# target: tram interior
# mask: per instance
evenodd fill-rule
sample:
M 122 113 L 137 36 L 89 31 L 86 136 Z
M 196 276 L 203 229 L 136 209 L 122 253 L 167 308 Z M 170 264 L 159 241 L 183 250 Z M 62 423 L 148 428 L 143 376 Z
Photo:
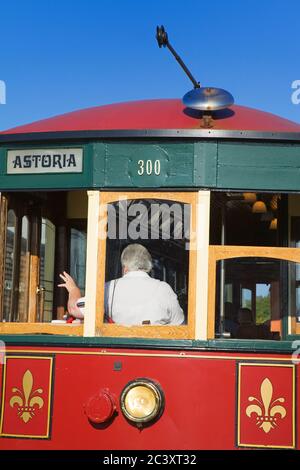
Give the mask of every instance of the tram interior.
M 243 256 L 243 247 L 298 247 L 300 236 L 300 216 L 292 216 L 289 208 L 289 198 L 293 198 L 294 207 L 298 208 L 300 200 L 298 195 L 288 195 L 269 193 L 262 194 L 252 193 L 223 193 L 214 192 L 212 196 L 211 210 L 210 245 L 240 246 L 240 255 L 218 260 L 216 269 L 215 336 L 219 338 L 252 339 L 266 339 L 277 340 L 281 339 L 282 331 L 281 321 L 284 316 L 292 316 L 297 319 L 300 308 L 300 264 L 293 262 L 269 257 Z
M 66 271 L 74 278 L 83 296 L 85 292 L 86 256 L 87 244 L 87 193 L 83 191 L 53 192 L 35 192 L 9 193 L 4 196 L 7 201 L 7 216 L 5 232 L 4 276 L 1 320 L 8 322 L 25 322 L 29 321 L 50 322 L 54 319 L 62 319 L 67 310 L 67 294 L 65 290 L 57 287 L 60 282 L 59 273 Z M 146 246 L 152 256 L 153 266 L 151 276 L 169 283 L 178 296 L 179 302 L 187 319 L 188 288 L 189 252 L 186 248 L 189 234 L 189 205 L 167 201 L 142 199 L 126 202 L 126 206 L 118 203 L 108 205 L 108 233 L 106 257 L 106 282 L 122 276 L 120 260 L 122 250 L 130 243 L 141 243 Z
M 167 200 L 141 199 L 117 202 L 109 205 L 108 210 L 108 235 L 106 257 L 106 282 L 120 277 L 122 273 L 120 260 L 123 249 L 131 243 L 141 243 L 146 247 L 151 255 L 153 267 L 150 275 L 155 278 L 168 283 L 177 295 L 179 302 L 187 320 L 188 294 L 189 252 L 187 248 L 189 233 L 189 224 L 190 218 L 189 205 Z
M 53 191 L 51 192 L 17 192 L 1 195 L 5 202 L 7 213 L 3 236 L 4 240 L 4 274 L 2 300 L 1 320 L 7 322 L 48 322 L 56 318 L 62 318 L 66 310 L 67 295 L 65 290 L 57 287 L 59 280 L 59 273 L 66 270 L 73 276 L 84 294 L 85 283 L 87 217 L 87 195 L 85 191 L 73 191 L 67 192 Z
M 288 315 L 291 329 L 300 324 L 300 264 L 271 256 L 244 256 L 242 247 L 300 247 L 300 194 L 211 192 L 210 232 L 210 246 L 241 247 L 240 254 L 217 260 L 216 267 L 215 311 L 215 338 L 266 339 L 278 340 L 282 338 L 282 318 Z M 56 285 L 60 282 L 59 273 L 65 270 L 75 279 L 84 296 L 85 290 L 88 200 L 86 191 L 39 191 L 35 192 L 12 192 L 1 195 L 6 214 L 6 222 L 2 230 L 2 239 L 4 272 L 0 302 L 2 306 L 0 318 L 2 322 L 50 322 L 54 319 L 62 319 L 67 310 L 67 292 Z M 131 243 L 141 243 L 148 248 L 153 260 L 152 276 L 169 283 L 177 295 L 188 323 L 188 295 L 190 258 L 194 253 L 189 250 L 190 204 L 174 203 L 176 196 L 174 192 L 174 201 L 167 200 L 143 199 L 129 201 L 108 204 L 108 233 L 106 245 L 106 263 L 105 282 L 121 276 L 120 256 L 124 247 Z

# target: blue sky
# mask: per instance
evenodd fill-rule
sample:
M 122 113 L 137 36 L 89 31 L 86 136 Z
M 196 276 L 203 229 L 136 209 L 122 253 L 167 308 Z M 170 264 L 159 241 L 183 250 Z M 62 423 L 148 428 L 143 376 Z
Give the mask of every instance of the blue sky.
M 277 0 L 218 0 L 207 2 L 195 0 L 63 0 L 1 0 L 0 5 L 1 26 L 0 31 L 0 79 L 6 82 L 6 105 L 0 105 L 0 129 L 6 128 L 81 108 L 121 101 L 155 98 L 181 97 L 193 87 L 167 49 L 159 49 L 154 38 L 156 24 L 165 24 L 171 43 L 185 61 L 201 84 L 221 87 L 227 89 L 234 95 L 236 103 L 269 111 L 300 123 L 300 106 L 291 103 L 291 83 L 300 78 L 300 2 L 296 0 L 281 1 Z

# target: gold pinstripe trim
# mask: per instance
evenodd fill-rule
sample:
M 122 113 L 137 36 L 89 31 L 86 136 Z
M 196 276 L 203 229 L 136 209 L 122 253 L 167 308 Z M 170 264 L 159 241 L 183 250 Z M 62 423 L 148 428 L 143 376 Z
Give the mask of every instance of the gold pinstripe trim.
M 40 349 L 34 350 L 18 350 L 12 349 L 14 350 L 7 350 L 7 353 L 21 353 L 30 354 L 39 353 L 48 354 L 77 355 L 100 356 L 117 356 L 140 357 L 155 357 L 176 358 L 203 359 L 233 360 L 250 360 L 257 361 L 261 360 L 266 361 L 287 362 L 300 363 L 300 358 L 284 358 L 276 356 L 272 357 L 266 356 L 247 356 L 246 351 L 244 356 L 214 355 L 205 355 L 201 354 L 197 355 L 193 354 L 186 354 L 184 351 L 178 354 L 164 353 L 166 354 L 158 353 L 160 354 L 150 353 L 137 353 L 117 352 L 113 352 L 105 350 L 95 351 L 73 351 L 49 350 L 44 350 Z

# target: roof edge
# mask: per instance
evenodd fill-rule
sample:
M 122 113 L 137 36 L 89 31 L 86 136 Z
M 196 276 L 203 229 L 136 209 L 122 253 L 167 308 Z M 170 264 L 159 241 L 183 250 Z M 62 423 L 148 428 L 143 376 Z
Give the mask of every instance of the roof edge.
M 117 139 L 129 139 L 134 138 L 143 139 L 152 138 L 167 139 L 174 138 L 195 139 L 193 140 L 203 139 L 246 140 L 287 141 L 297 142 L 300 141 L 300 132 L 276 132 L 260 131 L 242 131 L 209 129 L 130 129 L 128 130 L 97 130 L 42 132 L 7 134 L 0 134 L 0 143 L 15 143 L 32 142 L 51 141 L 70 140 Z

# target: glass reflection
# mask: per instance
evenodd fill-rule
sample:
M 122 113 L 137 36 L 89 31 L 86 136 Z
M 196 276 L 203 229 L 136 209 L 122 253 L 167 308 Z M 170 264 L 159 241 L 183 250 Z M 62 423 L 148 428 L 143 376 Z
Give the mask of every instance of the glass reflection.
M 224 260 L 219 261 L 217 265 L 216 308 L 216 336 L 241 339 L 280 339 L 281 329 L 281 317 L 288 314 L 287 281 L 287 266 L 296 264 L 274 259 L 254 257 L 243 257 Z M 292 276 L 289 277 L 290 287 L 292 284 Z M 225 275 L 221 276 L 222 267 Z
M 40 249 L 40 283 L 38 299 L 38 320 L 47 322 L 52 320 L 53 308 L 54 280 L 55 247 L 55 226 L 49 219 L 42 218 Z
M 82 293 L 84 296 L 85 288 L 86 262 L 86 257 L 87 235 L 86 230 L 81 230 L 71 227 L 70 252 L 70 273 L 73 278 L 76 279 L 76 282 Z
M 15 270 L 16 246 L 17 218 L 14 210 L 10 209 L 7 215 L 6 240 L 5 260 L 4 277 L 3 304 L 3 321 L 12 321 L 13 317 L 14 282 L 13 284 Z
M 16 321 L 25 322 L 27 321 L 27 313 L 28 299 L 29 277 L 29 270 L 30 254 L 29 239 L 30 235 L 29 228 L 29 221 L 27 216 L 23 216 L 22 220 L 21 231 L 20 249 L 19 270 L 19 276 L 18 299 L 18 308 Z

